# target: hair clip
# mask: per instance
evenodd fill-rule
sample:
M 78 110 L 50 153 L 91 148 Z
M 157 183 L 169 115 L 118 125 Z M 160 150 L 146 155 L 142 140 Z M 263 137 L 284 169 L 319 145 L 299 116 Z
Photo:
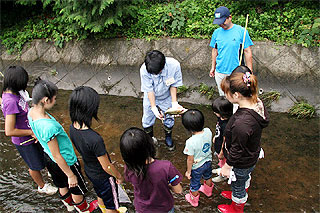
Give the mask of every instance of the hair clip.
M 243 79 L 244 83 L 248 86 L 246 87 L 250 87 L 251 79 L 250 81 L 250 76 L 251 76 L 250 72 L 246 72 L 243 76 Z
M 46 83 L 44 83 L 42 84 L 48 94 L 48 96 L 50 96 L 50 92 L 48 87 Z

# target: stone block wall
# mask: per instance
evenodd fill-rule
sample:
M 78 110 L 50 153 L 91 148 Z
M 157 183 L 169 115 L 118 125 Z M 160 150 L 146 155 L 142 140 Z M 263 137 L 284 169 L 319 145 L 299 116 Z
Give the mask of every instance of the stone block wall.
M 35 40 L 27 44 L 20 55 L 9 55 L 1 45 L 0 48 L 0 68 L 2 73 L 10 65 L 18 64 L 24 66 L 31 76 L 35 77 L 40 76 L 56 83 L 59 88 L 70 90 L 79 85 L 87 85 L 93 87 L 101 94 L 106 94 L 141 97 L 139 69 L 144 60 L 145 55 L 149 50 L 156 49 L 161 51 L 167 56 L 173 57 L 180 61 L 182 68 L 184 84 L 188 86 L 198 86 L 201 82 L 213 87 L 216 81 L 208 76 L 211 65 L 211 47 L 209 47 L 209 40 L 191 39 L 165 39 L 150 41 L 139 39 L 128 40 L 120 39 L 110 39 L 108 40 L 86 40 L 78 42 L 70 42 L 62 49 L 55 47 L 52 43 L 48 43 L 43 40 Z M 254 42 L 253 51 L 253 62 L 254 72 L 258 77 L 260 87 L 265 91 L 275 90 L 281 93 L 281 99 L 276 103 L 272 103 L 272 111 L 285 111 L 292 106 L 294 102 L 302 98 L 319 108 L 320 101 L 319 94 L 320 72 L 320 48 L 305 48 L 296 45 L 290 46 L 278 46 L 271 42 Z M 182 98 L 182 101 L 197 103 L 210 104 L 209 100 L 193 92 L 186 97 Z

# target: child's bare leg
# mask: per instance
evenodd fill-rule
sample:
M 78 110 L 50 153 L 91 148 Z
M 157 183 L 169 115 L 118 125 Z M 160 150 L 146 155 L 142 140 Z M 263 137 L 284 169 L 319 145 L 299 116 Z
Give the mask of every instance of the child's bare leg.
M 99 197 L 97 197 L 99 207 L 102 213 L 106 213 L 107 211 L 107 210 L 102 199 Z
M 97 197 L 99 207 L 102 212 L 103 213 L 112 213 L 119 212 L 117 210 L 113 210 L 107 209 L 106 208 L 104 204 L 103 199 L 99 197 Z
M 84 196 L 82 195 L 78 195 L 72 194 L 72 198 L 75 204 L 76 203 L 77 204 L 82 202 L 84 198 Z
M 106 213 L 117 213 L 119 211 L 115 210 L 112 210 L 108 209 L 107 208 Z
M 98 203 L 100 205 L 104 205 L 104 203 L 102 199 L 103 198 L 97 197 Z
M 197 196 L 199 195 L 199 191 L 191 191 L 192 195 L 196 197 Z
M 45 183 L 44 182 L 42 175 L 41 175 L 40 171 L 34 170 L 29 169 L 29 173 L 32 178 L 35 182 L 40 188 L 43 188 Z
M 62 188 L 59 188 L 59 192 L 61 196 L 62 196 L 66 195 L 69 191 L 70 190 L 66 187 Z
M 210 177 L 209 179 L 205 181 L 205 184 L 209 186 L 210 188 L 212 185 L 212 179 Z

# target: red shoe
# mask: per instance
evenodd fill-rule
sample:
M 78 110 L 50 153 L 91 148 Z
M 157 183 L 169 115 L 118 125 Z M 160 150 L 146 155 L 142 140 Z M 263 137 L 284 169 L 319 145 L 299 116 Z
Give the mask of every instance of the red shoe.
M 66 207 L 68 212 L 70 212 L 74 211 L 75 207 L 74 209 L 73 202 L 70 192 L 69 191 L 66 195 L 62 196 L 60 195 L 61 200 Z
M 96 200 L 92 201 L 89 205 L 90 205 L 89 210 L 91 212 L 98 208 L 99 207 L 98 204 L 98 200 Z
M 79 203 L 75 204 L 74 205 L 74 206 L 78 213 L 79 212 L 86 213 L 90 213 L 89 210 L 89 206 L 86 201 L 84 197 L 83 200 L 83 201 Z
M 222 191 L 220 195 L 225 198 L 228 199 L 230 199 L 231 201 L 232 197 L 232 191 Z M 246 190 L 247 194 L 248 192 L 248 187 Z
M 230 205 L 226 204 L 219 205 L 218 208 L 219 212 L 224 213 L 243 213 L 245 203 L 239 204 L 238 204 L 233 201 L 232 202 Z

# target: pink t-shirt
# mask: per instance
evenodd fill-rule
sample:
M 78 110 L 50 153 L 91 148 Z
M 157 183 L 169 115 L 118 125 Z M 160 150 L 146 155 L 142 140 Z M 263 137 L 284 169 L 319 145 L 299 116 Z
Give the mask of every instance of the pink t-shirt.
M 16 114 L 16 119 L 15 128 L 20 129 L 31 129 L 28 121 L 27 114 L 29 110 L 29 108 L 28 104 L 20 95 L 16 95 L 9 93 L 3 93 L 2 96 L 2 102 L 1 107 L 4 117 L 8 115 Z M 19 145 L 24 142 L 29 140 L 33 138 L 30 136 L 26 136 L 18 137 L 12 136 L 12 142 L 17 145 Z M 32 140 L 28 142 L 23 144 L 24 145 L 28 145 L 35 142 L 35 140 Z
M 182 181 L 182 176 L 180 172 L 174 167 L 170 161 L 164 160 L 156 160 L 148 166 L 146 179 L 142 180 L 135 175 L 132 171 L 126 169 L 125 173 L 125 177 L 126 181 L 131 182 L 134 187 L 134 204 L 136 211 L 140 213 L 145 212 L 155 212 L 159 213 L 163 212 L 167 212 L 173 208 L 174 204 L 174 200 L 172 195 L 168 184 L 170 180 L 174 179 L 174 181 L 170 184 L 174 186 L 178 184 Z M 178 178 L 173 178 L 178 174 Z

